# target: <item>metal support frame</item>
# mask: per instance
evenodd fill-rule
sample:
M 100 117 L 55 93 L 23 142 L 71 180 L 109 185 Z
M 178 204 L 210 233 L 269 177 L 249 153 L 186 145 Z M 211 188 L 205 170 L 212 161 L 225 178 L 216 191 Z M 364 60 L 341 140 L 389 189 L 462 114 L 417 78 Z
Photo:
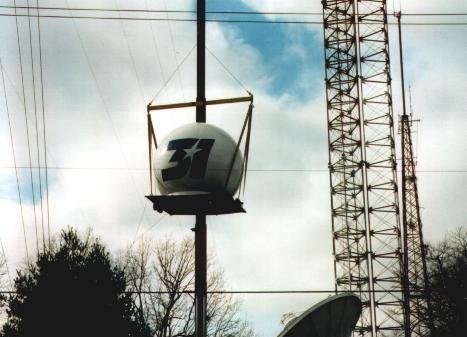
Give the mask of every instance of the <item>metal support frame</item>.
M 403 114 L 400 120 L 401 143 L 402 153 L 402 217 L 404 252 L 404 264 L 403 283 L 404 297 L 405 337 L 416 336 L 425 337 L 431 334 L 429 325 L 425 324 L 423 317 L 430 316 L 431 313 L 428 292 L 428 283 L 425 246 L 423 241 L 422 226 L 420 215 L 420 209 L 418 196 L 417 181 L 411 133 L 411 128 L 412 122 L 407 114 L 406 109 L 402 42 L 401 20 L 401 12 L 395 14 L 398 20 L 399 49 Z
M 147 109 L 148 139 L 149 151 L 149 165 L 150 187 L 150 192 L 149 199 L 156 197 L 153 192 L 158 190 L 155 186 L 155 182 L 156 182 L 153 171 L 153 164 L 152 160 L 153 156 L 153 150 L 158 148 L 158 144 L 155 129 L 152 120 L 151 112 L 156 111 L 191 107 L 215 105 L 240 103 L 245 102 L 250 102 L 242 128 L 231 163 L 228 176 L 226 180 L 225 185 L 227 186 L 236 156 L 240 148 L 241 143 L 246 132 L 245 146 L 244 150 L 245 158 L 243 165 L 243 186 L 245 186 L 248 161 L 249 148 L 251 129 L 254 96 L 250 92 L 249 96 L 236 97 L 211 100 L 206 100 L 203 102 L 185 102 L 157 105 L 159 104 L 148 104 Z M 226 210 L 226 212 L 212 213 L 213 214 L 226 214 L 233 213 L 232 210 Z M 177 213 L 178 211 L 169 214 L 191 214 L 193 213 Z M 166 209 L 158 209 L 158 211 L 166 211 Z
M 148 113 L 150 111 L 170 109 L 181 108 L 193 107 L 213 105 L 244 102 L 248 102 L 253 103 L 253 97 L 250 93 L 250 96 L 239 97 L 222 99 L 211 100 L 205 101 L 187 102 L 170 104 L 158 105 L 148 105 L 147 109 Z
M 328 133 L 334 263 L 336 292 L 352 291 L 360 295 L 363 305 L 362 315 L 356 330 L 361 336 L 394 335 L 399 336 L 403 331 L 403 299 L 401 293 L 402 257 L 394 135 L 386 5 L 385 0 L 322 0 L 323 7 Z

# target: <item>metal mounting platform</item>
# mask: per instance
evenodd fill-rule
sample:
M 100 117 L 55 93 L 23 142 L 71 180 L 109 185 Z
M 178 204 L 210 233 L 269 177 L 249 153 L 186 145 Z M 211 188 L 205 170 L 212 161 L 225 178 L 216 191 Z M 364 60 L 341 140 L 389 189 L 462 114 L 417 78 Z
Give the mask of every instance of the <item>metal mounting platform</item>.
M 160 213 L 165 212 L 171 215 L 194 215 L 198 214 L 211 215 L 215 215 L 239 213 L 246 213 L 242 206 L 243 204 L 239 199 L 235 199 L 227 193 L 205 193 L 201 194 L 177 195 L 152 195 L 146 196 L 153 204 L 153 209 Z

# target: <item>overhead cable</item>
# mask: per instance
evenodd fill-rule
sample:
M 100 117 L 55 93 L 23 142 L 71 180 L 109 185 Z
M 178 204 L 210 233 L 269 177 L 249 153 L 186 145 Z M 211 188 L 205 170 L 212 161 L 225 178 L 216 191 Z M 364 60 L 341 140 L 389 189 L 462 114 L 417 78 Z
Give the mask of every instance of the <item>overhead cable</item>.
M 336 293 L 335 289 L 330 290 L 229 290 L 207 291 L 207 294 L 267 294 L 305 294 L 328 293 Z M 195 290 L 187 290 L 185 291 L 124 291 L 119 293 L 124 294 L 142 294 L 146 295 L 157 294 L 193 294 Z M 0 290 L 0 294 L 15 294 L 19 292 L 12 290 Z M 368 293 L 384 293 L 388 291 L 384 290 L 379 290 L 375 289 L 366 291 Z M 392 289 L 391 292 L 402 292 L 402 289 Z M 352 289 L 347 291 L 338 291 L 338 293 L 352 292 Z
M 136 171 L 147 171 L 147 168 L 139 167 L 82 167 L 60 166 L 49 166 L 48 169 L 51 170 L 78 170 L 87 171 L 85 170 L 94 171 L 129 171 L 127 170 Z M 247 172 L 264 172 L 305 173 L 327 173 L 330 171 L 327 169 L 314 169 L 310 168 L 300 169 L 291 169 L 267 168 L 263 169 L 249 168 Z M 424 173 L 467 173 L 467 169 L 429 169 L 425 170 L 417 170 L 417 172 Z M 14 169 L 14 166 L 0 166 L 0 169 Z M 17 166 L 17 169 L 29 169 L 29 166 Z M 39 167 L 32 166 L 33 169 L 37 169 Z
M 36 236 L 36 247 L 38 253 L 39 251 L 39 241 L 37 222 L 35 195 L 34 182 L 32 170 L 31 147 L 30 142 L 29 127 L 27 110 L 26 103 L 26 98 L 24 80 L 22 53 L 20 39 L 18 16 L 16 16 L 16 8 L 15 9 L 15 20 L 17 40 L 18 51 L 19 57 L 20 75 L 22 91 L 22 96 L 24 112 L 25 119 L 26 133 L 28 152 L 29 165 L 31 189 L 32 194 L 33 208 L 34 221 Z M 13 1 L 16 6 L 16 0 Z
M 41 32 L 39 13 L 39 10 L 37 12 L 37 26 L 38 34 L 39 56 L 40 78 L 41 101 L 42 113 L 43 142 L 44 158 L 45 180 L 46 200 L 47 222 L 48 242 L 48 246 L 51 247 L 50 217 L 49 198 L 48 174 L 47 161 L 47 142 L 46 131 L 45 108 L 44 92 L 43 71 L 42 49 Z M 36 2 L 38 9 L 39 7 L 39 0 L 37 0 Z
M 196 22 L 196 19 L 170 18 L 158 18 L 136 17 L 116 17 L 94 16 L 73 16 L 73 17 L 62 15 L 46 15 L 42 14 L 38 16 L 37 15 L 19 14 L 13 14 L 1 13 L 0 16 L 7 17 L 26 17 L 30 16 L 37 17 L 55 19 L 72 19 L 105 20 L 118 20 L 141 21 L 163 21 L 186 22 Z M 229 23 L 241 23 L 264 24 L 288 24 L 311 25 L 322 25 L 324 21 L 296 21 L 274 20 L 246 20 L 224 19 L 206 19 L 206 22 Z M 467 22 L 403 22 L 402 26 L 466 26 Z M 388 25 L 397 25 L 397 22 L 388 22 Z M 371 24 L 370 22 L 365 24 Z
M 250 92 L 246 87 L 228 68 L 207 46 L 206 45 L 206 49 L 214 58 L 224 69 L 245 91 L 249 94 L 250 94 Z
M 21 219 L 24 239 L 25 246 L 26 252 L 26 257 L 29 264 L 29 252 L 28 248 L 26 231 L 25 227 L 24 214 L 21 193 L 19 179 L 15 150 L 13 138 L 12 126 L 7 97 L 3 64 L 0 57 L 0 65 L 2 77 L 2 81 L 4 94 L 5 105 L 6 109 L 8 122 L 10 137 L 14 166 L 15 170 L 18 199 L 20 206 Z M 2 248 L 3 250 L 3 243 Z
M 39 134 L 38 124 L 37 107 L 36 91 L 35 74 L 35 68 L 33 52 L 32 38 L 31 19 L 32 15 L 30 15 L 28 8 L 28 20 L 29 42 L 29 46 L 31 63 L 32 87 L 33 95 L 34 113 L 35 123 L 36 141 L 36 145 L 37 159 L 39 167 L 38 172 L 39 189 L 40 209 L 40 218 L 41 222 L 42 234 L 43 247 L 45 250 L 45 235 L 44 224 L 42 192 L 42 184 L 41 167 L 40 169 L 41 161 L 40 157 Z M 29 0 L 27 2 L 29 6 Z M 39 255 L 39 249 L 37 253 Z
M 115 123 L 109 111 L 108 103 L 105 101 L 101 86 L 98 81 L 95 71 L 93 67 L 88 53 L 85 48 L 83 40 L 75 21 L 76 20 L 72 20 L 74 28 L 76 32 L 79 42 L 87 63 L 89 69 L 96 86 L 97 91 L 101 100 L 106 115 L 109 120 L 111 128 L 115 137 L 119 152 L 120 152 L 124 165 L 127 165 L 128 161 L 123 148 L 121 140 L 116 128 Z M 127 170 L 129 174 L 134 189 L 137 195 L 140 195 L 139 191 L 131 171 Z M 74 17 L 71 11 L 69 18 L 73 19 Z M 68 0 L 65 1 L 68 7 Z
M 128 53 L 130 57 L 134 74 L 135 74 L 136 81 L 139 89 L 140 95 L 143 105 L 144 107 L 145 102 L 144 93 L 138 73 L 135 60 L 127 36 L 126 30 L 124 25 L 124 21 L 120 21 L 120 25 L 122 32 L 123 38 L 124 38 Z M 114 1 L 116 7 L 118 10 L 118 6 L 117 1 Z M 120 12 L 118 15 L 120 16 Z
M 162 91 L 168 84 L 172 79 L 178 71 L 180 68 L 192 53 L 193 51 L 196 47 L 196 42 L 193 46 L 185 56 L 182 60 L 177 66 L 168 78 L 163 84 L 162 86 L 154 96 L 150 102 L 149 105 L 151 105 L 159 95 Z
M 181 72 L 178 69 L 179 62 L 177 54 L 175 47 L 175 43 L 172 28 L 170 21 L 167 21 L 167 23 L 169 34 L 170 39 L 173 53 L 175 62 L 177 67 L 177 76 L 179 83 L 180 89 L 182 94 L 183 100 L 186 100 L 185 96 L 185 92 L 181 76 Z M 168 13 L 167 11 L 165 16 L 168 20 L 169 18 Z M 166 4 L 165 0 L 163 0 L 164 7 L 166 8 Z
M 166 78 L 162 65 L 160 54 L 157 41 L 155 32 L 154 31 L 153 23 L 148 21 L 148 24 L 150 28 L 152 38 L 153 46 L 154 44 L 155 53 L 159 67 L 159 69 L 162 79 L 164 83 L 166 82 Z M 146 7 L 148 8 L 147 0 L 145 0 Z
M 72 10 L 73 11 L 84 11 L 107 12 L 117 12 L 140 13 L 169 13 L 192 14 L 196 14 L 196 10 L 168 10 L 167 8 L 163 9 L 123 9 L 101 8 L 79 7 L 72 7 L 28 6 L 22 6 L 0 5 L 0 8 L 11 9 L 30 9 L 39 10 L 62 11 Z M 226 10 L 222 11 L 211 11 L 207 10 L 205 14 L 216 14 L 239 15 L 310 15 L 321 16 L 323 12 L 295 11 L 292 12 L 288 11 L 230 11 Z M 467 13 L 456 13 L 422 12 L 416 13 L 402 13 L 403 16 L 467 16 Z

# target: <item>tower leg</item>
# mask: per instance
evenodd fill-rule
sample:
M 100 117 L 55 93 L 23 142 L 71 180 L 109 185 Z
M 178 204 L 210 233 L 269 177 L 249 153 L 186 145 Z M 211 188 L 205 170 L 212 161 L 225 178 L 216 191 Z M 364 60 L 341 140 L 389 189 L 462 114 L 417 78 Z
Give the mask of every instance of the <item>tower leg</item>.
M 206 337 L 207 333 L 206 311 L 207 307 L 207 258 L 206 239 L 207 235 L 206 224 L 206 215 L 196 215 L 195 236 L 195 337 Z

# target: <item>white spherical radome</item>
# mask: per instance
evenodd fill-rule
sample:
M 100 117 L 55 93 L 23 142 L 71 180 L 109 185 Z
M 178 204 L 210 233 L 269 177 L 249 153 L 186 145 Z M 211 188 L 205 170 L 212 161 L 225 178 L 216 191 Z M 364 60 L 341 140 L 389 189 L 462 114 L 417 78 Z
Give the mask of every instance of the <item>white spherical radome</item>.
M 242 177 L 243 157 L 240 150 L 237 152 L 227 186 L 226 182 L 237 144 L 230 135 L 218 127 L 204 123 L 191 123 L 180 127 L 172 131 L 161 142 L 155 154 L 154 166 L 158 189 L 162 195 L 207 193 L 226 192 L 233 196 L 238 188 Z

